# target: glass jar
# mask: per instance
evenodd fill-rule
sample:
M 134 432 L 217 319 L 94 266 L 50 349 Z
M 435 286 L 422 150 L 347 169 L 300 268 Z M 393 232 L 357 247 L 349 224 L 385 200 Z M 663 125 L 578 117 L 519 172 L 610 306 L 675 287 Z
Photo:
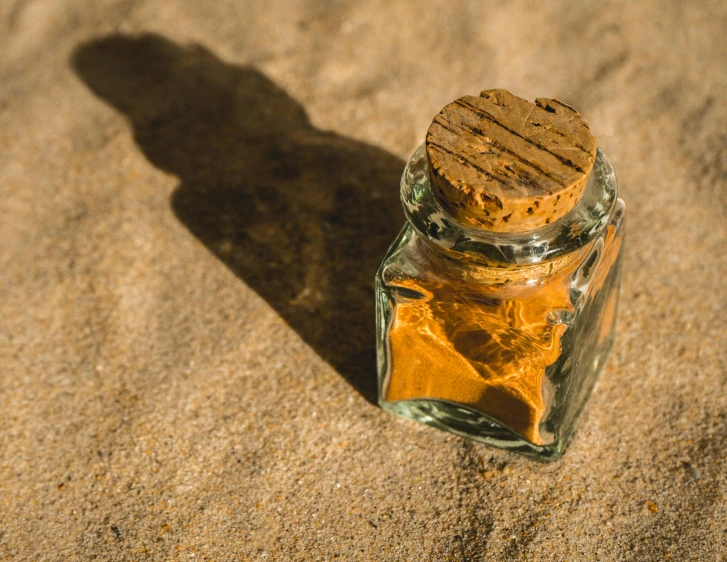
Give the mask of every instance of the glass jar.
M 423 144 L 408 161 L 401 182 L 401 197 L 407 221 L 384 258 L 376 277 L 379 406 L 385 410 L 470 438 L 544 460 L 554 460 L 562 455 L 613 344 L 624 231 L 624 202 L 618 197 L 615 173 L 606 155 L 599 148 L 582 198 L 572 210 L 551 224 L 524 233 L 492 232 L 465 225 L 445 210 L 432 192 L 426 152 Z

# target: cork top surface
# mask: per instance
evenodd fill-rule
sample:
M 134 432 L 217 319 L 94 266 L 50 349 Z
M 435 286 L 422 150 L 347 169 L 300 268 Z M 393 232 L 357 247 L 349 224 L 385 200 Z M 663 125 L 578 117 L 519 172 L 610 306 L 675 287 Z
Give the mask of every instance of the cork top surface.
M 427 133 L 426 146 L 433 192 L 444 208 L 465 224 L 493 231 L 519 232 L 540 228 L 564 216 L 577 204 L 584 191 L 596 155 L 596 142 L 587 122 L 575 109 L 555 99 L 539 98 L 533 103 L 518 97 L 503 89 L 484 90 L 479 96 L 464 96 L 447 105 L 434 119 Z

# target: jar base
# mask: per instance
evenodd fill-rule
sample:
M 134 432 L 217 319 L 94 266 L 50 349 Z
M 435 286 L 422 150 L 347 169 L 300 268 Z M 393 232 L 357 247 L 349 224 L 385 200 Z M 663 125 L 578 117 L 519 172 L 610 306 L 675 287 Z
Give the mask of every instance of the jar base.
M 490 417 L 467 407 L 440 400 L 417 399 L 392 402 L 380 401 L 380 407 L 385 411 L 464 437 L 496 447 L 518 453 L 542 462 L 551 462 L 560 458 L 565 451 L 570 435 L 569 434 L 547 445 L 536 445 L 525 440 Z

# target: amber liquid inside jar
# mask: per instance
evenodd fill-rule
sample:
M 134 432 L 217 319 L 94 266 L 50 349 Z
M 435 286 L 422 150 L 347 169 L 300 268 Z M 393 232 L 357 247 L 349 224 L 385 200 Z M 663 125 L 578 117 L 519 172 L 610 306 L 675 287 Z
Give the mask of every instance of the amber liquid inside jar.
M 617 196 L 616 178 L 608 158 L 599 149 L 583 198 L 571 212 L 546 227 L 523 233 L 493 233 L 467 227 L 450 216 L 432 196 L 425 151 L 421 147 L 410 159 L 402 178 L 401 195 L 408 222 L 384 258 L 377 276 L 379 402 L 383 409 L 477 440 L 549 461 L 561 456 L 612 346 L 620 273 L 624 204 Z

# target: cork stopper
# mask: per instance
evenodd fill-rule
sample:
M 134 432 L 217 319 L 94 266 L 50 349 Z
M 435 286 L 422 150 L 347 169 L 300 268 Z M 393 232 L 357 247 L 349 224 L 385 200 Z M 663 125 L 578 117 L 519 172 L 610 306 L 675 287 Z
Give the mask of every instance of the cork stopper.
M 449 104 L 434 118 L 426 137 L 426 149 L 433 193 L 447 211 L 465 224 L 495 232 L 521 232 L 539 228 L 557 220 L 573 209 L 583 194 L 596 155 L 596 142 L 585 119 L 573 108 L 555 99 L 539 98 L 533 103 L 518 97 L 503 89 L 484 90 L 479 97 L 465 96 Z

